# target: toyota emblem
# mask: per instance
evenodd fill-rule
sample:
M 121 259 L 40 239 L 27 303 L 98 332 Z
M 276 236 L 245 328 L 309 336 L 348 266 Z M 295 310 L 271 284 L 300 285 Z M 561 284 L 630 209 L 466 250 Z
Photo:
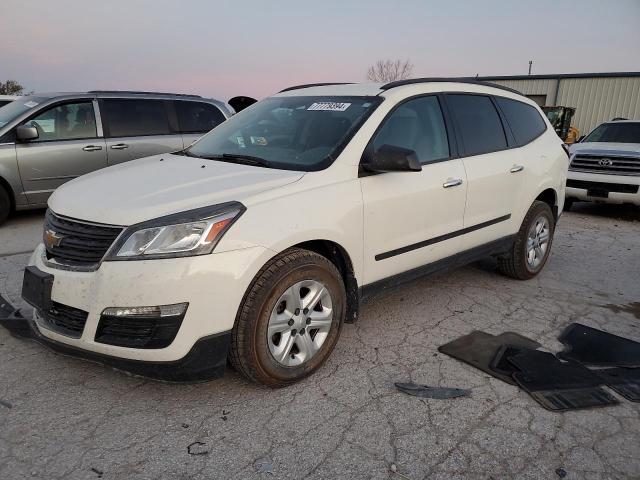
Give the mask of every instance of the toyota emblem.
M 613 165 L 613 161 L 611 159 L 607 158 L 601 158 L 599 161 L 599 165 L 602 166 L 611 166 Z

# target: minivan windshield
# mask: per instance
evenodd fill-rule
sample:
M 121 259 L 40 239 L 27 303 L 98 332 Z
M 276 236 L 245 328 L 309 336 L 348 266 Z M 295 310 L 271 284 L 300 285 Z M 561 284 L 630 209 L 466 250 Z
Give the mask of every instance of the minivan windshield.
M 27 111 L 34 108 L 47 99 L 43 97 L 25 96 L 26 97 L 21 97 L 14 101 L 0 108 L 0 128 L 10 122 L 18 116 Z
M 606 123 L 599 126 L 584 139 L 583 142 L 594 142 L 617 143 L 636 143 L 640 144 L 640 122 L 622 122 L 618 123 Z
M 185 151 L 185 155 L 230 162 L 241 163 L 265 167 L 301 171 L 314 171 L 323 169 L 332 163 L 351 137 L 382 100 L 377 97 L 287 96 L 267 98 L 243 110 L 218 126 Z

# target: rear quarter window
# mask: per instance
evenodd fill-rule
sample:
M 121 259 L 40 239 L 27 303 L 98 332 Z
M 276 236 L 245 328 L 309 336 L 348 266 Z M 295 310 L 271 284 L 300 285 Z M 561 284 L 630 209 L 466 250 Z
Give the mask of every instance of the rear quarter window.
M 225 117 L 221 111 L 213 105 L 204 102 L 188 101 L 175 101 L 175 104 L 181 133 L 204 133 L 209 131 L 224 121 Z
M 530 105 L 514 100 L 502 97 L 494 97 L 503 113 L 515 138 L 517 146 L 522 146 L 528 144 L 543 133 L 546 129 L 546 124 L 537 109 Z

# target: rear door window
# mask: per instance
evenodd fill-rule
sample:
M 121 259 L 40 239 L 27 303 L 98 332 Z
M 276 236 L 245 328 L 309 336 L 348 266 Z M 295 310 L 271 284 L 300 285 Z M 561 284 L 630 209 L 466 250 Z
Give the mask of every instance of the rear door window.
M 174 101 L 178 117 L 181 133 L 204 133 L 209 131 L 224 121 L 225 117 L 219 109 L 213 105 L 204 102 L 188 101 Z
M 536 108 L 522 102 L 502 97 L 494 97 L 503 113 L 516 140 L 517 146 L 522 146 L 530 142 L 542 134 L 546 129 L 546 124 Z
M 446 101 L 455 119 L 462 141 L 465 155 L 469 156 L 507 149 L 507 141 L 500 117 L 489 96 L 462 94 L 447 94 Z
M 161 100 L 133 99 L 103 99 L 101 103 L 106 131 L 110 137 L 126 137 L 160 135 L 172 134 L 169 122 L 165 101 Z

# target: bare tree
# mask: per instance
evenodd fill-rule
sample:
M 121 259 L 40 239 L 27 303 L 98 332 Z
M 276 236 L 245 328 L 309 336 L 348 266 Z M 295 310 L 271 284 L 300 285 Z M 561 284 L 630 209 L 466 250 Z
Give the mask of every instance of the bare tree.
M 0 94 L 7 95 L 22 95 L 24 92 L 24 87 L 14 80 L 8 80 L 5 82 L 0 81 Z
M 389 59 L 385 60 L 378 60 L 375 65 L 369 67 L 367 74 L 367 80 L 374 82 L 381 82 L 386 83 L 398 80 L 408 79 L 411 76 L 414 66 L 408 59 L 403 61 L 398 59 L 394 60 Z

